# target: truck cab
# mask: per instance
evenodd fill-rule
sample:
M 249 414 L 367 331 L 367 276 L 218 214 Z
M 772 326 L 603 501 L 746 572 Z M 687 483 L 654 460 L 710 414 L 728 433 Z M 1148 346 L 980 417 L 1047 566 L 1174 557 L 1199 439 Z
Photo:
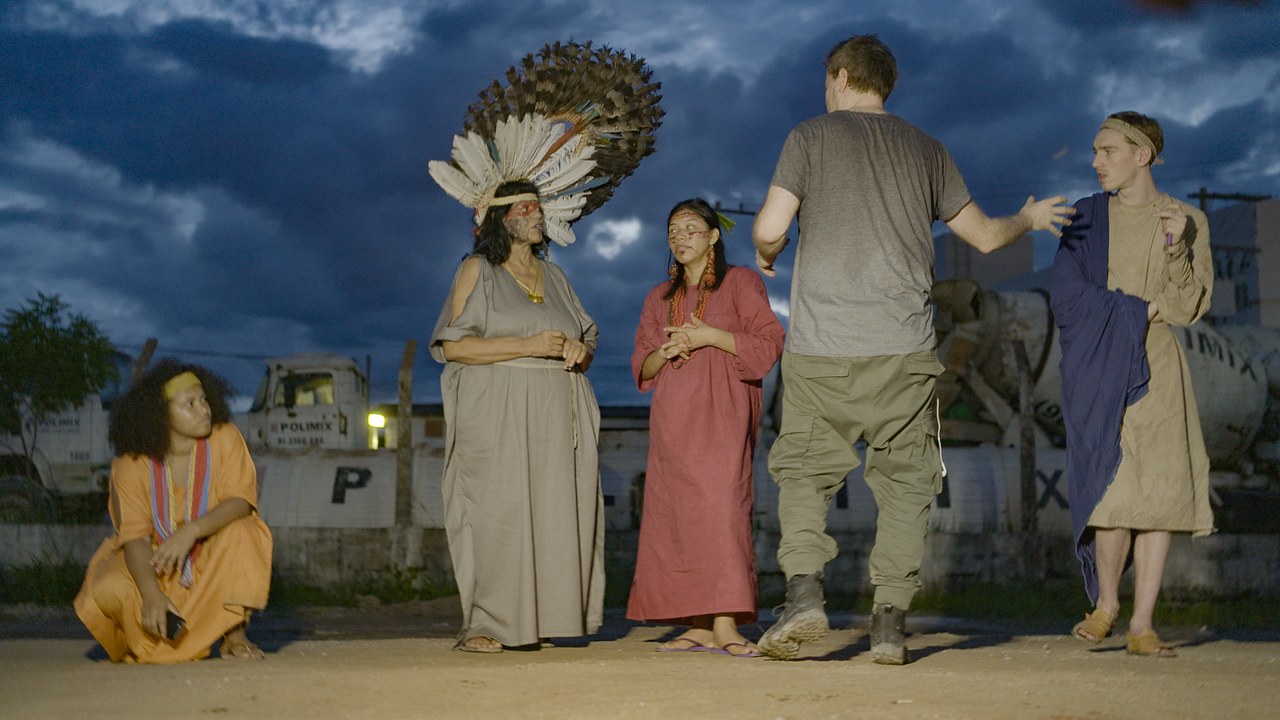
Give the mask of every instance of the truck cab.
M 353 360 L 333 353 L 306 353 L 268 360 L 266 372 L 247 414 L 235 418 L 250 448 L 301 449 L 316 447 L 339 449 L 368 448 L 369 432 L 366 421 L 369 388 L 365 375 Z

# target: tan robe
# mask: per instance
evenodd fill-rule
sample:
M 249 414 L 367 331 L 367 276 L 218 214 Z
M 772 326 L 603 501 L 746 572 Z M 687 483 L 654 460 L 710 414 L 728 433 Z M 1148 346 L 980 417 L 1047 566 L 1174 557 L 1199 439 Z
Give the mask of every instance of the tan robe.
M 1151 376 L 1147 395 L 1126 409 L 1121 426 L 1121 460 L 1116 476 L 1089 519 L 1090 527 L 1193 532 L 1195 536 L 1208 535 L 1214 528 L 1208 493 L 1209 466 L 1189 370 L 1182 347 L 1169 325 L 1190 325 L 1202 317 L 1209 308 L 1213 277 L 1208 221 L 1202 211 L 1181 203 L 1195 231 L 1189 254 L 1186 243 L 1177 241 L 1167 249 L 1157 210 L 1172 199 L 1161 193 L 1154 203 L 1139 207 L 1126 206 L 1113 196 L 1109 202 L 1109 230 L 1108 287 L 1158 304 L 1159 316 L 1149 327 L 1145 344 Z
M 118 456 L 112 463 L 110 513 L 117 533 L 103 542 L 90 561 L 83 586 L 73 602 L 78 616 L 114 661 L 165 664 L 202 659 L 210 654 L 211 646 L 230 630 L 245 622 L 248 611 L 266 607 L 271 572 L 272 540 L 269 530 L 256 511 L 258 493 L 256 471 L 241 434 L 233 424 L 216 425 L 210 437 L 211 473 L 208 508 L 212 509 L 225 499 L 242 498 L 255 507 L 252 514 L 234 521 L 203 541 L 194 565 L 194 579 L 189 588 L 180 586 L 180 572 L 158 578 L 160 587 L 186 621 L 186 630 L 175 642 L 152 635 L 141 627 L 141 597 L 124 560 L 123 545 L 134 539 L 149 537 L 154 549 L 158 544 L 152 522 L 150 459 L 143 457 Z M 174 508 L 186 507 L 186 483 L 174 483 Z
M 440 379 L 447 432 L 442 490 L 446 511 L 446 530 L 463 613 L 462 638 L 486 634 L 509 646 L 530 645 L 544 638 L 580 636 L 596 632 L 602 623 L 604 584 L 604 524 L 598 455 L 599 411 L 592 387 L 583 372 L 566 372 L 558 359 L 523 358 L 491 364 L 447 363 Z M 544 261 L 544 303 L 533 303 L 508 272 L 481 259 L 477 283 L 458 318 L 451 320 L 452 303 L 446 298 L 429 345 L 434 358 L 444 363 L 443 342 L 470 337 L 526 337 L 547 330 L 558 330 L 595 350 L 599 332 L 559 267 Z

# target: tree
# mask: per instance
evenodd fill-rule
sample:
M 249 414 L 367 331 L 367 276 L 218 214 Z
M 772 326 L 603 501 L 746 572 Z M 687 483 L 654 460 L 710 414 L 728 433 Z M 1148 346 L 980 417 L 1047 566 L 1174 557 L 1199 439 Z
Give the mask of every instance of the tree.
M 28 480 L 39 485 L 32 458 L 42 423 L 50 416 L 81 404 L 89 395 L 98 391 L 115 377 L 114 348 L 95 323 L 83 315 L 71 312 L 60 296 L 38 293 L 36 298 L 28 301 L 24 307 L 6 310 L 3 324 L 0 328 L 0 432 L 7 436 L 10 452 L 18 452 L 25 460 L 23 470 Z

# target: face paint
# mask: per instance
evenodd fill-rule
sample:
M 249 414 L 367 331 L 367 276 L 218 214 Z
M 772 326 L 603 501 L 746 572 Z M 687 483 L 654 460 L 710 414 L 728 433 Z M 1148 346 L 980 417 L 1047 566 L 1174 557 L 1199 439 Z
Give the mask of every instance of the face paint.
M 514 239 L 520 239 L 530 242 L 541 242 L 544 228 L 542 211 L 538 201 L 527 200 L 513 205 L 504 218 L 504 226 Z

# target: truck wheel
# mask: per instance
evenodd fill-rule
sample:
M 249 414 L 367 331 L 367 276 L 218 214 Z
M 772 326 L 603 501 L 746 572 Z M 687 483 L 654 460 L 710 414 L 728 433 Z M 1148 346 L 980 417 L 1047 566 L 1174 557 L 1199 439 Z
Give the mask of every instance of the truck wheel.
M 54 514 L 54 504 L 51 496 L 43 487 L 20 475 L 0 476 L 0 522 L 17 524 L 44 523 L 52 521 Z

